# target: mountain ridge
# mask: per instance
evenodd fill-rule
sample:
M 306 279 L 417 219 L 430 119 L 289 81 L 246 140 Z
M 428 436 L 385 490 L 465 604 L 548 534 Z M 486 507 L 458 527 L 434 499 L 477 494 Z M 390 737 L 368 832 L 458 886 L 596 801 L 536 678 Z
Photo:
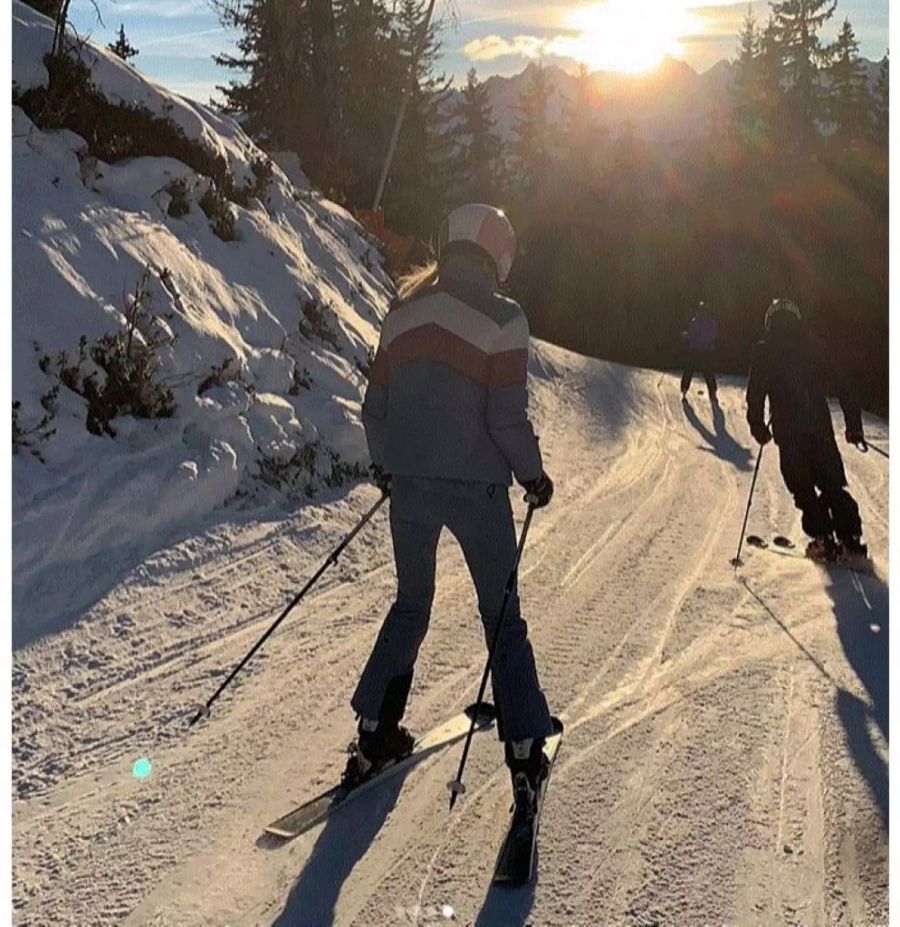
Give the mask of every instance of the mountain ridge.
M 596 88 L 596 109 L 600 124 L 614 135 L 628 126 L 637 135 L 651 142 L 670 142 L 685 141 L 706 130 L 712 117 L 728 108 L 730 87 L 735 64 L 723 58 L 711 67 L 701 72 L 679 59 L 667 55 L 656 69 L 638 74 L 599 70 L 587 72 Z M 550 78 L 553 91 L 549 104 L 551 122 L 561 123 L 567 103 L 576 97 L 578 76 L 555 61 L 544 65 L 532 60 L 518 73 L 510 76 L 492 75 L 484 78 L 500 137 L 509 142 L 514 136 L 518 102 L 530 76 L 536 69 L 543 66 Z M 874 85 L 882 62 L 861 58 L 870 90 Z M 454 87 L 449 99 L 450 107 L 461 97 L 461 91 Z

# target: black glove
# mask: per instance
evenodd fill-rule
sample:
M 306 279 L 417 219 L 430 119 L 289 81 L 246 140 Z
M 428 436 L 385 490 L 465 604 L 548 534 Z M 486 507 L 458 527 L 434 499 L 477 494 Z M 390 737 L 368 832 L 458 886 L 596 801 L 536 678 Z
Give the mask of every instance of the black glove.
M 554 488 L 553 482 L 545 472 L 542 472 L 541 476 L 534 480 L 528 481 L 522 484 L 523 488 L 526 490 L 525 501 L 536 508 L 541 508 L 547 505 L 552 499 Z
M 390 496 L 391 490 L 392 475 L 384 472 L 383 467 L 373 464 L 371 469 L 373 480 L 380 491 L 386 496 Z
M 772 432 L 767 424 L 751 426 L 751 433 L 754 439 L 758 444 L 763 445 L 769 443 L 772 439 Z
M 858 446 L 866 443 L 862 425 L 857 425 L 847 426 L 845 436 L 848 443 Z

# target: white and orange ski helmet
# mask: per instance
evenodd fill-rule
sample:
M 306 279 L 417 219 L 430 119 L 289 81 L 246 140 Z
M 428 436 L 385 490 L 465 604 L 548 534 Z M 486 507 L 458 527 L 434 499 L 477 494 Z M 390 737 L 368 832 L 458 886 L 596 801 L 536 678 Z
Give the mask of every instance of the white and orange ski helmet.
M 468 242 L 478 247 L 490 257 L 496 266 L 498 281 L 503 284 L 508 278 L 516 253 L 516 238 L 514 229 L 503 211 L 489 204 L 473 203 L 461 206 L 451 211 L 442 224 L 439 234 L 438 245 L 439 256 L 443 254 L 448 245 L 458 242 Z

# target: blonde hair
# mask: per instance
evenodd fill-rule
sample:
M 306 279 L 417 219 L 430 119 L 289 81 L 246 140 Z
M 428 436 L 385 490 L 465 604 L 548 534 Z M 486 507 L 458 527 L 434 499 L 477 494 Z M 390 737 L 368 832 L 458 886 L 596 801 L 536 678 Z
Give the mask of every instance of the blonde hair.
M 438 262 L 434 260 L 424 265 L 413 268 L 398 281 L 398 296 L 400 300 L 407 300 L 425 288 L 434 284 L 438 278 Z

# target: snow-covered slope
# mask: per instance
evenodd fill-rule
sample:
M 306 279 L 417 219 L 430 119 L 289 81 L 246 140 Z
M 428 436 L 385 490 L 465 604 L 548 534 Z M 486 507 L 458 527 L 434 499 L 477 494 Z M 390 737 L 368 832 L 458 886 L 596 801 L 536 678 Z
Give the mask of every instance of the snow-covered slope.
M 200 205 L 212 182 L 173 157 L 137 157 L 107 165 L 92 156 L 87 142 L 70 131 L 41 131 L 18 105 L 13 109 L 13 392 L 23 443 L 14 459 L 14 639 L 23 642 L 70 619 L 142 557 L 197 525 L 240 493 L 258 493 L 261 479 L 304 492 L 332 482 L 367 457 L 358 416 L 364 368 L 390 293 L 378 256 L 354 219 L 307 188 L 296 165 L 284 162 L 297 185 L 277 165 L 244 206 L 213 197 L 226 228 L 233 221 L 235 240 L 222 240 Z M 160 88 L 102 49 L 83 51 L 94 84 L 110 102 L 132 103 L 177 125 L 185 137 L 224 162 L 236 189 L 254 184 L 263 155 L 233 121 Z M 91 356 L 98 341 L 125 330 L 136 293 L 143 309 L 135 339 L 158 343 L 152 382 L 175 403 L 172 417 L 148 418 L 120 415 L 98 434 L 89 432 L 87 399 L 68 388 L 83 339 L 85 358 L 73 376 L 79 385 L 93 370 L 95 384 L 108 381 Z M 13 6 L 14 90 L 19 95 L 48 83 L 43 58 L 52 43 L 52 23 L 16 0 Z
M 750 550 L 739 574 L 731 568 L 756 452 L 743 419 L 742 383 L 724 385 L 721 416 L 698 394 L 682 409 L 676 377 L 586 360 L 538 343 L 532 365 L 533 414 L 557 493 L 550 507 L 535 514 L 519 585 L 546 697 L 568 726 L 548 795 L 540 837 L 538 881 L 532 889 L 491 891 L 488 884 L 511 797 L 501 749 L 492 735 L 476 738 L 466 773 L 467 792 L 448 816 L 446 783 L 455 775 L 460 745 L 433 755 L 298 840 L 276 847 L 260 839 L 265 824 L 339 777 L 354 721 L 348 702 L 395 588 L 386 517 L 380 514 L 196 729 L 186 722 L 377 494 L 361 485 L 282 520 L 232 520 L 154 555 L 92 608 L 77 627 L 18 651 L 14 660 L 14 900 L 18 924 L 324 927 L 448 923 L 494 927 L 598 925 L 874 925 L 887 920 L 887 469 L 883 457 L 845 450 L 851 488 L 858 497 L 880 576 L 860 576 Z M 421 655 L 406 723 L 422 732 L 475 698 L 485 651 L 472 586 L 458 547 L 443 538 L 432 626 Z M 798 520 L 770 447 L 764 457 L 749 529 L 801 538 Z M 887 448 L 887 423 L 868 418 L 868 437 Z M 145 754 L 154 764 L 148 780 L 133 779 L 131 763 Z

